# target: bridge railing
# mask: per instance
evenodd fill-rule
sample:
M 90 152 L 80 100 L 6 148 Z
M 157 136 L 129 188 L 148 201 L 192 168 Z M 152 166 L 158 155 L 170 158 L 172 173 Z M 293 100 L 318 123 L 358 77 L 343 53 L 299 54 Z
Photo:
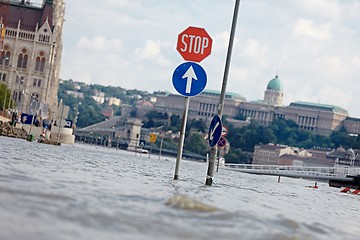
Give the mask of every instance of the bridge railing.
M 255 171 L 264 172 L 290 172 L 288 173 L 300 172 L 310 174 L 320 174 L 337 176 L 356 175 L 360 175 L 360 168 L 350 167 L 342 167 L 338 166 L 332 167 L 321 167 L 299 166 L 276 165 L 265 165 L 245 164 L 225 164 L 225 167 L 238 169 L 239 170 L 255 172 Z

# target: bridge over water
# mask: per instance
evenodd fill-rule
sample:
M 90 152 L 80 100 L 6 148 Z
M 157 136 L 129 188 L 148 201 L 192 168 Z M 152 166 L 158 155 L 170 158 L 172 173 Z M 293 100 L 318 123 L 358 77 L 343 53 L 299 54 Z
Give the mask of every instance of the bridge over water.
M 312 179 L 331 180 L 349 181 L 349 182 L 353 181 L 353 178 L 346 177 L 349 175 L 354 176 L 360 175 L 360 168 L 340 167 L 341 166 L 333 167 L 320 167 L 298 166 L 293 166 L 271 165 L 265 165 L 243 164 L 225 164 L 224 169 L 228 170 L 241 172 L 253 174 L 266 175 L 283 176 L 287 177 L 304 178 Z

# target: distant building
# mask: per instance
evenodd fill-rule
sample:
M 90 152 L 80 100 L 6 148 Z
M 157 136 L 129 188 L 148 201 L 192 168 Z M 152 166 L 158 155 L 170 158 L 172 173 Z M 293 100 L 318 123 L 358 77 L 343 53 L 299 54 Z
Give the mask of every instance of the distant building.
M 82 99 L 84 98 L 84 94 L 81 92 L 74 91 L 68 90 L 66 90 L 66 94 L 71 95 L 76 98 L 80 98 Z
M 265 90 L 263 100 L 248 101 L 243 97 L 237 94 L 231 93 L 226 93 L 225 98 L 225 103 L 223 111 L 223 115 L 227 117 L 227 121 L 237 127 L 241 127 L 247 125 L 252 121 L 256 121 L 264 125 L 269 125 L 273 120 L 278 118 L 291 120 L 298 124 L 299 128 L 325 135 L 329 135 L 335 130 L 339 130 L 343 127 L 351 134 L 360 134 L 360 119 L 349 117 L 347 111 L 340 107 L 328 104 L 314 103 L 301 101 L 293 102 L 286 106 L 283 105 L 284 89 L 283 82 L 276 76 L 270 80 Z M 202 119 L 209 122 L 218 111 L 218 106 L 220 98 L 220 92 L 206 90 L 198 96 L 191 98 L 189 107 L 188 116 L 189 119 Z M 184 97 L 177 94 L 163 93 L 159 93 L 154 107 L 158 112 L 166 113 L 170 116 L 173 114 L 182 116 L 184 108 Z M 247 120 L 235 120 L 242 118 Z
M 291 120 L 298 124 L 301 129 L 317 132 L 317 133 L 327 135 L 331 134 L 335 130 L 340 130 L 343 126 L 350 134 L 356 134 L 360 133 L 360 119 L 350 118 L 347 111 L 340 107 L 332 105 L 299 101 L 290 103 L 290 106 L 283 106 L 283 85 L 280 79 L 277 76 L 268 83 L 264 96 L 264 100 L 260 100 L 248 102 L 242 102 L 239 107 L 239 114 L 265 125 L 270 124 L 275 118 L 287 119 Z
M 91 136 L 99 136 L 108 138 L 110 142 L 115 139 L 121 140 L 125 140 L 129 146 L 139 146 L 140 139 L 142 139 L 141 130 L 142 124 L 140 120 L 132 118 L 133 119 L 126 119 L 119 116 L 115 116 L 105 121 L 88 126 L 84 128 L 78 129 L 75 131 L 76 136 L 90 137 Z
M 94 96 L 91 97 L 99 104 L 103 104 L 105 101 L 105 93 L 98 90 L 94 90 Z
M 105 98 L 105 93 L 95 89 L 94 92 L 94 96 L 101 98 Z
M 264 145 L 256 145 L 254 148 L 253 160 L 253 164 L 262 165 L 280 165 L 281 162 L 280 157 L 287 155 L 298 156 L 308 156 L 308 152 L 301 151 L 297 148 L 284 145 L 268 144 Z M 291 164 L 287 163 L 282 162 L 282 165 L 293 165 Z
M 109 119 L 109 118 L 113 117 L 114 113 L 113 109 L 111 108 L 113 107 L 108 106 L 110 107 L 103 108 L 102 111 L 102 115 Z
M 149 100 L 150 102 L 155 103 L 156 103 L 157 99 L 156 97 L 151 96 Z
M 342 147 L 333 150 L 329 152 L 325 157 L 334 161 L 335 166 L 350 167 L 357 166 L 355 167 L 360 167 L 360 157 L 359 150 L 354 150 L 350 148 L 346 150 Z
M 253 160 L 253 164 L 266 165 L 281 165 L 296 166 L 329 167 L 333 167 L 335 162 L 334 160 L 327 158 L 327 155 L 330 150 L 318 149 L 315 148 L 311 149 L 303 149 L 284 145 L 268 144 L 263 145 L 256 145 L 254 149 Z
M 103 97 L 96 96 L 92 96 L 93 99 L 99 104 L 103 104 L 105 102 L 105 98 Z
M 122 104 L 121 109 L 121 116 L 124 118 L 130 118 L 132 114 L 133 111 L 135 111 L 132 105 L 126 104 Z
M 218 112 L 218 107 L 220 96 L 220 91 L 215 91 L 206 90 L 197 96 L 190 99 L 189 109 L 188 114 L 188 119 L 201 119 L 205 121 L 211 121 L 212 117 Z M 157 96 L 157 100 L 155 104 L 155 110 L 164 113 L 166 112 L 169 116 L 173 115 L 173 114 L 181 116 L 184 110 L 184 97 L 180 95 L 176 94 L 162 94 Z M 223 114 L 232 118 L 238 114 L 238 108 L 240 104 L 247 100 L 240 95 L 233 93 L 227 93 L 225 96 L 225 100 Z
M 0 35 L 0 83 L 6 84 L 11 90 L 11 96 L 15 103 L 15 108 L 20 112 L 29 112 L 30 102 L 38 102 L 44 104 L 43 110 L 47 109 L 47 114 L 42 115 L 45 118 L 50 117 L 54 114 L 58 113 L 58 101 L 57 97 L 59 82 L 59 76 L 63 44 L 62 43 L 62 32 L 64 20 L 65 8 L 65 4 L 63 0 L 43 0 L 41 5 L 36 5 L 27 0 L 19 1 L 0 1 L 0 21 L 5 31 L 5 35 L 3 39 Z
M 121 100 L 117 98 L 111 97 L 107 97 L 106 100 L 109 106 L 110 105 L 121 106 Z
M 136 118 L 145 120 L 146 118 L 145 116 L 149 111 L 154 110 L 154 104 L 152 102 L 144 100 L 140 100 L 135 103 L 136 113 Z
M 346 149 L 340 147 L 336 149 L 325 149 L 321 148 L 303 149 L 284 145 L 268 144 L 263 145 L 256 145 L 254 149 L 253 158 L 253 164 L 264 165 L 280 165 L 299 166 L 322 167 L 334 167 L 338 166 L 345 167 L 360 167 L 360 150 Z

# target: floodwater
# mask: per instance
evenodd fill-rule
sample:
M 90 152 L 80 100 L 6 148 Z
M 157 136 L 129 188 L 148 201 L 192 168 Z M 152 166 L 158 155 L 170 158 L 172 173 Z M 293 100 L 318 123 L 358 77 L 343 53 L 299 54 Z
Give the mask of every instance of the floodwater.
M 16 139 L 0 137 L 0 240 L 56 240 L 143 239 L 259 239 L 263 240 L 272 239 L 288 240 L 299 239 L 360 239 L 360 196 L 342 193 L 336 188 L 330 188 L 327 183 L 320 181 L 318 189 L 306 188 L 315 183 L 309 180 L 286 178 L 281 178 L 281 182 L 277 183 L 277 177 L 252 175 L 221 169 L 215 174 L 214 185 L 210 187 L 204 185 L 208 164 L 182 160 L 180 165 L 179 180 L 173 181 L 175 160 L 164 157 L 141 155 L 124 151 L 80 144 L 57 146 L 48 145 Z

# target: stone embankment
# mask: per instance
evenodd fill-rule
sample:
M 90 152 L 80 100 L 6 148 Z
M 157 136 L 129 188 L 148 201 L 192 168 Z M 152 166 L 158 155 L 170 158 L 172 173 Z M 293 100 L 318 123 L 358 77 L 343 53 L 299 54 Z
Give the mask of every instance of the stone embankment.
M 26 139 L 28 134 L 27 133 L 26 131 L 21 128 L 17 128 L 10 125 L 11 124 L 6 122 L 0 121 L 0 136 L 3 136 L 17 138 Z

